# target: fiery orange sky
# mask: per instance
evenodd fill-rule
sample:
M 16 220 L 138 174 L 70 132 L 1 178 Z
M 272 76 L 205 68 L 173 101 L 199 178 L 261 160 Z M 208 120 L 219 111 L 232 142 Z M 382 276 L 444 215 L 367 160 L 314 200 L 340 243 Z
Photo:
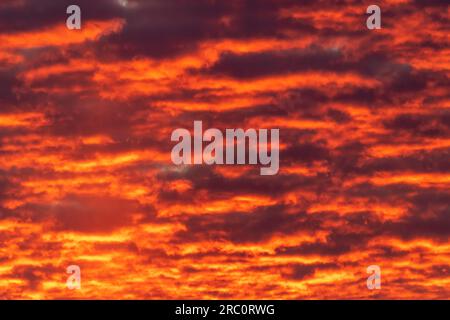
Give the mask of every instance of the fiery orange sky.
M 449 8 L 445 0 L 356 1 L 288 0 L 122 0 L 0 0 L 0 298 L 5 299 L 351 299 L 450 298 L 450 81 Z M 274 176 L 260 176 L 258 166 L 175 166 L 171 161 L 171 132 L 177 128 L 192 128 L 193 120 L 202 120 L 206 128 L 280 128 L 280 172 Z M 82 8 L 82 30 L 66 29 L 66 7 L 74 2 Z M 382 9 L 382 30 L 366 29 L 366 7 L 377 3 Z M 382 289 L 370 291 L 366 286 L 366 267 L 379 264 L 382 274 Z M 82 289 L 70 291 L 66 286 L 68 265 L 81 267 Z

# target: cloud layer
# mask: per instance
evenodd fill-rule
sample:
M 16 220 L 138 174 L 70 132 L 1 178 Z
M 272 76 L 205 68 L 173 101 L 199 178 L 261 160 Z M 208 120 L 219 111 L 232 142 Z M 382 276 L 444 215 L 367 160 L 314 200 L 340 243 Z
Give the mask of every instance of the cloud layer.
M 223 299 L 449 298 L 450 175 L 449 8 L 444 1 L 399 0 L 378 2 L 382 10 L 382 30 L 366 30 L 366 6 L 359 1 L 230 0 L 77 1 L 82 10 L 82 29 L 71 31 L 65 27 L 67 1 L 7 0 L 0 3 L 0 298 L 103 298 L 130 299 L 185 298 Z M 280 173 L 275 176 L 261 176 L 255 166 L 174 166 L 170 159 L 172 129 L 191 129 L 194 120 L 202 120 L 205 128 L 280 128 Z M 80 265 L 82 274 L 82 290 L 72 291 L 65 287 L 67 265 Z M 366 290 L 366 267 L 375 264 L 382 268 L 382 290 Z

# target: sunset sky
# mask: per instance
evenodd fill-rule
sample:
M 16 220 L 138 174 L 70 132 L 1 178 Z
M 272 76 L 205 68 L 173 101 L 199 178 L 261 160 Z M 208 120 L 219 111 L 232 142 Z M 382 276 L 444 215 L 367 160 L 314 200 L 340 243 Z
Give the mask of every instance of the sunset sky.
M 0 0 L 0 299 L 426 299 L 450 299 L 450 26 L 448 1 L 441 0 L 327 0 Z M 260 176 L 260 165 L 173 165 L 171 132 L 178 128 L 192 129 L 194 120 L 202 120 L 204 128 L 280 128 L 280 169 L 276 176 Z M 373 3 L 382 7 L 382 30 L 368 30 L 366 8 Z M 73 3 L 82 8 L 82 30 L 67 30 L 67 6 Z M 367 266 L 380 265 L 382 284 L 381 290 L 367 290 Z M 69 290 L 66 286 L 68 265 L 81 267 L 81 290 Z

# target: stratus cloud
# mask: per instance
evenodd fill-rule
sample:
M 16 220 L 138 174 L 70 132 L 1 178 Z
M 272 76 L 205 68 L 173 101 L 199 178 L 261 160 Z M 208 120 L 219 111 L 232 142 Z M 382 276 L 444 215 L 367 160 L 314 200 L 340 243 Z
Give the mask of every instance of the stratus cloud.
M 449 132 L 448 110 L 447 7 L 444 1 L 396 1 L 382 4 L 384 28 L 373 33 L 366 29 L 364 9 L 359 1 L 345 1 L 345 5 L 323 1 L 217 1 L 129 1 L 125 7 L 118 1 L 78 1 L 83 13 L 83 29 L 73 33 L 65 27 L 67 1 L 42 0 L 36 13 L 34 0 L 2 1 L 0 5 L 0 236 L 0 298 L 154 298 L 300 299 L 317 298 L 448 298 L 449 210 L 448 174 Z M 202 120 L 207 128 L 280 128 L 280 172 L 275 176 L 263 178 L 253 166 L 173 166 L 170 160 L 170 133 L 177 128 L 190 128 L 194 120 Z M 365 290 L 365 271 L 368 264 L 379 264 L 388 281 L 379 294 Z M 83 291 L 67 291 L 65 267 L 79 264 L 83 273 Z

